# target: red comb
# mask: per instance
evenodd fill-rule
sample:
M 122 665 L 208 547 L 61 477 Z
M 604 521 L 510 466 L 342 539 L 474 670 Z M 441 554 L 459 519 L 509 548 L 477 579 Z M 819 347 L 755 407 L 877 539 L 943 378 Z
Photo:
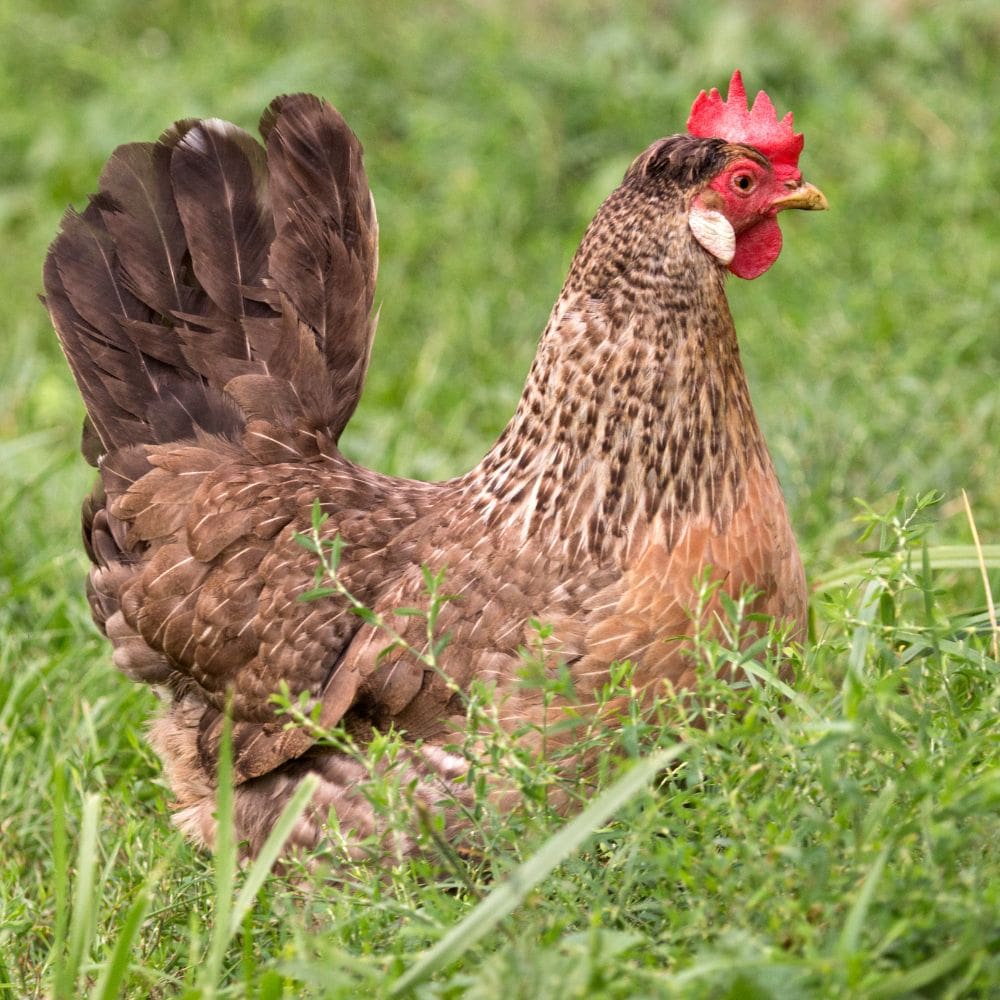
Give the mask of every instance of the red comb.
M 724 101 L 716 88 L 707 93 L 703 90 L 694 102 L 687 124 L 688 132 L 695 137 L 714 138 L 751 145 L 765 154 L 774 166 L 798 171 L 798 159 L 804 144 L 803 135 L 794 132 L 791 111 L 779 122 L 773 103 L 763 90 L 757 94 L 752 109 L 748 107 L 745 89 L 740 72 L 736 69 L 730 82 L 727 100 Z

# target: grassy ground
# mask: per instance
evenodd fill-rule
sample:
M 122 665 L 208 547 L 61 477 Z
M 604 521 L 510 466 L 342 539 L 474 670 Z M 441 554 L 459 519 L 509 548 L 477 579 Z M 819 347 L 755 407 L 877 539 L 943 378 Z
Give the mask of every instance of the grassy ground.
M 0 367 L 0 994 L 261 997 L 383 995 L 400 983 L 424 996 L 984 997 L 1000 991 L 998 678 L 961 488 L 967 489 L 984 544 L 1000 533 L 998 307 L 1000 28 L 992 2 L 775 5 L 497 2 L 416 5 L 231 2 L 50 2 L 0 7 L 0 222 L 5 320 Z M 654 784 L 646 755 L 572 827 L 536 807 L 492 850 L 490 870 L 461 866 L 444 886 L 413 865 L 390 875 L 358 869 L 340 885 L 270 879 L 253 906 L 232 908 L 228 869 L 190 851 L 170 833 L 168 797 L 142 733 L 153 699 L 116 675 L 86 613 L 76 511 L 91 474 L 75 453 L 81 408 L 36 295 L 41 258 L 67 201 L 80 205 L 115 143 L 154 136 L 175 117 L 218 113 L 249 127 L 273 93 L 311 88 L 336 102 L 364 140 L 382 225 L 381 323 L 367 393 L 344 441 L 350 455 L 386 471 L 428 477 L 451 475 L 477 460 L 507 419 L 579 233 L 632 157 L 654 138 L 679 129 L 699 88 L 724 82 L 737 64 L 752 88 L 764 85 L 807 135 L 804 169 L 831 199 L 831 213 L 787 220 L 784 256 L 762 281 L 732 284 L 730 294 L 758 410 L 784 483 L 811 578 L 828 586 L 814 598 L 815 635 L 790 702 L 767 683 L 732 692 L 707 683 L 699 701 L 708 728 L 671 727 L 687 732 L 666 784 Z M 939 505 L 895 504 L 896 491 L 942 494 Z M 758 679 L 769 663 L 763 653 L 741 670 Z M 714 704 L 736 700 L 744 714 L 715 713 Z M 725 654 L 706 646 L 707 668 Z

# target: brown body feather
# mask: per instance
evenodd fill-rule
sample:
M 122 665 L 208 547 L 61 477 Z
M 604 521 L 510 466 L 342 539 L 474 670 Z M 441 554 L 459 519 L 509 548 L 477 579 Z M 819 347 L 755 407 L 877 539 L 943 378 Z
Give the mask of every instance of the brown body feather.
M 372 341 L 378 230 L 357 141 L 335 110 L 305 94 L 276 100 L 262 118 L 263 148 L 235 127 L 215 120 L 179 123 L 157 143 L 122 147 L 111 157 L 88 210 L 67 215 L 44 268 L 47 304 L 87 407 L 86 452 L 99 462 L 101 482 L 84 507 L 93 615 L 115 645 L 115 662 L 127 675 L 167 690 L 167 707 L 151 733 L 177 795 L 180 825 L 201 842 L 213 842 L 214 776 L 222 710 L 232 702 L 239 833 L 255 851 L 304 773 L 321 775 L 315 811 L 295 832 L 296 844 L 317 845 L 328 809 L 364 834 L 373 827 L 356 764 L 332 752 L 315 752 L 308 733 L 284 727 L 268 700 L 282 683 L 320 705 L 323 724 L 346 723 L 357 731 L 394 724 L 423 745 L 410 764 L 429 805 L 443 783 L 457 792 L 465 762 L 442 749 L 463 712 L 448 683 L 397 648 L 381 658 L 388 638 L 356 617 L 339 597 L 300 601 L 313 582 L 316 558 L 295 542 L 318 498 L 344 545 L 339 577 L 353 595 L 386 617 L 419 648 L 423 622 L 392 615 L 423 600 L 423 566 L 446 570 L 449 594 L 438 625 L 453 636 L 439 663 L 461 689 L 477 678 L 496 682 L 507 724 L 542 720 L 540 695 L 518 684 L 519 650 L 531 641 L 530 618 L 548 622 L 584 707 L 606 680 L 612 660 L 634 660 L 640 687 L 693 683 L 693 667 L 678 637 L 690 633 L 695 578 L 709 567 L 729 594 L 758 589 L 757 609 L 801 629 L 806 609 L 803 573 L 774 471 L 754 416 L 724 293 L 724 269 L 696 243 L 684 221 L 691 198 L 734 152 L 722 141 L 673 137 L 641 157 L 590 225 L 549 321 L 517 411 L 493 449 L 471 473 L 441 484 L 394 479 L 357 467 L 339 453 L 336 442 L 359 399 Z

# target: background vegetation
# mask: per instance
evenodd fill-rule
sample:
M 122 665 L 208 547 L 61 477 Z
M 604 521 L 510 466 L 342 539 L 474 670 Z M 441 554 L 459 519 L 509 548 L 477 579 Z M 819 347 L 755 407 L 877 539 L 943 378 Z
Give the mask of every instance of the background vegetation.
M 131 995 L 328 996 L 381 993 L 485 897 L 498 918 L 503 873 L 525 859 L 559 860 L 510 919 L 440 959 L 419 989 L 426 996 L 987 996 L 1000 988 L 997 673 L 960 489 L 967 488 L 983 542 L 1000 532 L 998 273 L 1000 222 L 1000 20 L 990 0 L 735 4 L 489 0 L 425 4 L 156 0 L 39 0 L 0 6 L 0 280 L 5 308 L 0 374 L 0 994 L 76 996 L 92 988 Z M 751 709 L 689 734 L 678 781 L 632 796 L 572 851 L 544 810 L 495 851 L 488 869 L 473 865 L 441 886 L 415 866 L 387 878 L 359 869 L 340 885 L 270 881 L 227 947 L 219 907 L 227 907 L 225 873 L 175 840 L 158 765 L 141 737 L 154 700 L 116 675 L 86 613 L 76 512 L 92 474 L 75 452 L 82 409 L 37 296 L 42 256 L 67 202 L 81 206 L 116 143 L 154 136 L 174 118 L 218 114 L 250 128 L 274 93 L 310 89 L 336 102 L 363 140 L 382 225 L 381 322 L 366 395 L 343 443 L 350 456 L 387 472 L 442 478 L 474 464 L 507 420 L 579 234 L 634 155 L 656 137 L 681 129 L 699 88 L 724 84 L 735 65 L 794 114 L 807 139 L 803 168 L 830 198 L 831 213 L 786 220 L 784 255 L 763 280 L 731 283 L 730 294 L 758 412 L 777 462 L 811 578 L 848 581 L 815 597 L 816 641 L 799 670 L 798 697 L 781 712 L 770 690 L 742 692 Z M 896 491 L 942 494 L 939 506 L 895 505 Z M 857 497 L 873 507 L 862 542 Z

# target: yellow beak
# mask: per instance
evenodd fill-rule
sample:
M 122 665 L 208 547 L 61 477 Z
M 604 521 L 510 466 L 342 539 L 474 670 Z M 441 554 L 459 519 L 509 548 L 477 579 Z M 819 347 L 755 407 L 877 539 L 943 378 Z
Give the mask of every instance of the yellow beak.
M 825 210 L 829 208 L 828 202 L 822 191 L 813 185 L 805 182 L 801 182 L 791 187 L 789 194 L 774 201 L 773 204 L 779 211 L 787 209 L 818 210 Z

